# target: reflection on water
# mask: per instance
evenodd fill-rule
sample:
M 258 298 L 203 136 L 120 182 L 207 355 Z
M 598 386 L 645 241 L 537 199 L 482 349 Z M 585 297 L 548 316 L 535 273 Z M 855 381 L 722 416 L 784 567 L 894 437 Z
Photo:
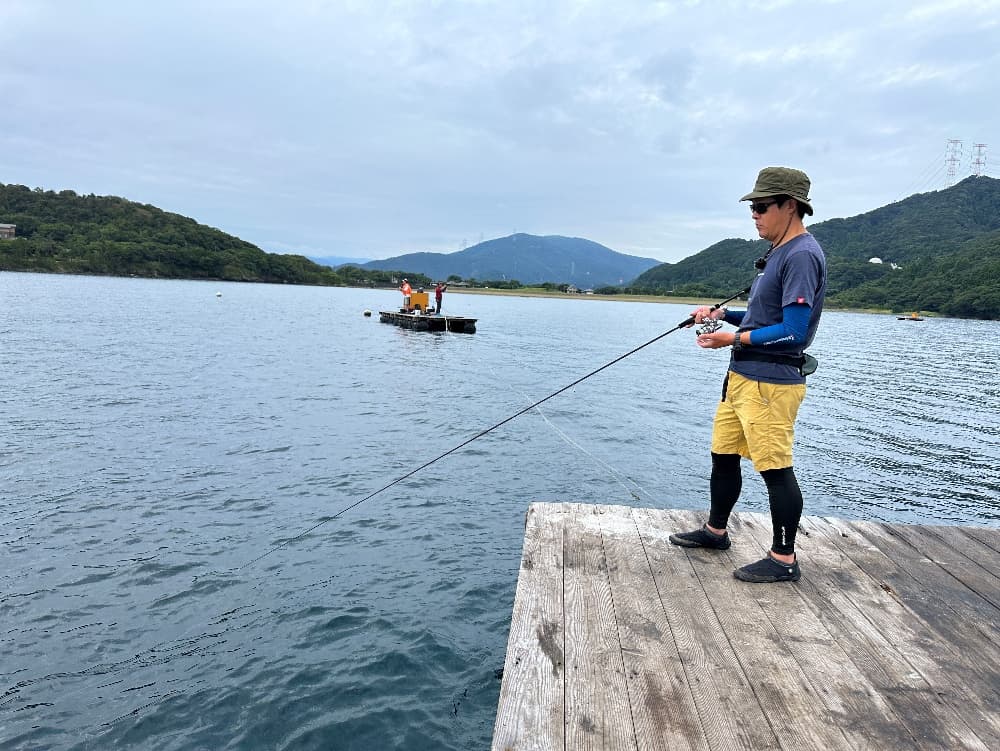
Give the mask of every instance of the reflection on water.
M 696 348 L 691 331 L 676 332 L 349 511 L 337 514 L 386 484 L 678 323 L 690 313 L 688 306 L 448 294 L 449 312 L 481 319 L 475 336 L 397 330 L 360 313 L 398 305 L 397 292 L 0 274 L 2 388 L 0 572 L 0 742 L 4 748 L 328 748 L 469 749 L 489 746 L 521 547 L 525 508 L 534 499 L 703 509 L 708 493 L 708 439 L 727 355 Z M 809 513 L 888 521 L 1000 525 L 1000 399 L 995 378 L 998 323 L 931 319 L 917 324 L 886 316 L 828 313 L 813 349 L 821 363 L 800 413 L 796 465 Z M 741 509 L 767 510 L 763 484 L 748 469 Z

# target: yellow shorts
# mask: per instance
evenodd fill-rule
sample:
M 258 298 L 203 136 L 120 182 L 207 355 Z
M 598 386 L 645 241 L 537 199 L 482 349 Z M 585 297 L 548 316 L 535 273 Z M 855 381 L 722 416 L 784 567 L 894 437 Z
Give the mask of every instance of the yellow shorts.
M 755 381 L 730 371 L 726 399 L 719 404 L 714 421 L 711 451 L 722 454 L 738 454 L 753 461 L 754 469 L 759 472 L 793 466 L 792 451 L 795 418 L 806 393 L 806 384 L 772 384 Z

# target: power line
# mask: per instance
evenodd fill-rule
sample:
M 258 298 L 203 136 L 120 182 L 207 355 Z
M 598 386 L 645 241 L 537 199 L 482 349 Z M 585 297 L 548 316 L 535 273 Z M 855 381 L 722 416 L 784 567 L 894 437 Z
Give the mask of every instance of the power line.
M 935 157 L 924 169 L 916 179 L 909 184 L 911 185 L 896 197 L 895 202 L 899 201 L 910 196 L 936 186 L 945 167 L 939 157 Z

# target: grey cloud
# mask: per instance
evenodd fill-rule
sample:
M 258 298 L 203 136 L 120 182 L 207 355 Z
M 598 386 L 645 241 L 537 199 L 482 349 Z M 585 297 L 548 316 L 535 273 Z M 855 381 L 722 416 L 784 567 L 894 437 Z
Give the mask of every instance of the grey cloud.
M 896 199 L 953 136 L 989 143 L 998 118 L 993 79 L 997 62 L 982 2 L 953 6 L 949 14 L 903 16 L 912 3 L 895 0 L 877 6 L 819 2 L 806 5 L 618 2 L 394 3 L 247 0 L 179 1 L 164 5 L 107 0 L 97 3 L 7 0 L 0 9 L 1 91 L 9 106 L 0 110 L 0 181 L 121 195 L 195 217 L 264 246 L 322 248 L 330 254 L 385 256 L 408 250 L 454 250 L 463 239 L 526 231 L 575 235 L 673 260 L 716 241 L 723 227 L 749 227 L 733 198 L 764 162 L 799 164 L 813 172 L 824 216 L 843 215 Z M 952 76 L 924 75 L 940 69 Z

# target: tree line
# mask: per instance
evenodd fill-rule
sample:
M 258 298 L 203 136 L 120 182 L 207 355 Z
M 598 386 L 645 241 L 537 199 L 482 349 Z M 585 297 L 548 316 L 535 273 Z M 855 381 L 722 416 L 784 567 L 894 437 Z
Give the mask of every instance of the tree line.
M 365 287 L 395 287 L 405 275 L 414 287 L 432 288 L 436 280 L 415 272 L 322 266 L 303 256 L 267 253 L 250 243 L 177 214 L 123 199 L 0 184 L 0 222 L 18 225 L 16 240 L 0 240 L 0 270 Z M 809 228 L 825 249 L 828 265 L 828 302 L 834 306 L 887 309 L 898 312 L 917 310 L 967 318 L 1000 319 L 1000 180 L 973 176 L 946 190 L 919 195 L 856 217 L 819 222 Z M 624 286 L 596 288 L 595 293 L 721 298 L 747 286 L 754 275 L 753 261 L 767 252 L 766 242 L 727 238 L 677 263 L 655 266 Z M 466 280 L 451 274 L 449 282 L 498 289 L 522 289 L 519 280 Z M 540 285 L 549 290 L 567 291 L 568 285 L 555 280 Z

